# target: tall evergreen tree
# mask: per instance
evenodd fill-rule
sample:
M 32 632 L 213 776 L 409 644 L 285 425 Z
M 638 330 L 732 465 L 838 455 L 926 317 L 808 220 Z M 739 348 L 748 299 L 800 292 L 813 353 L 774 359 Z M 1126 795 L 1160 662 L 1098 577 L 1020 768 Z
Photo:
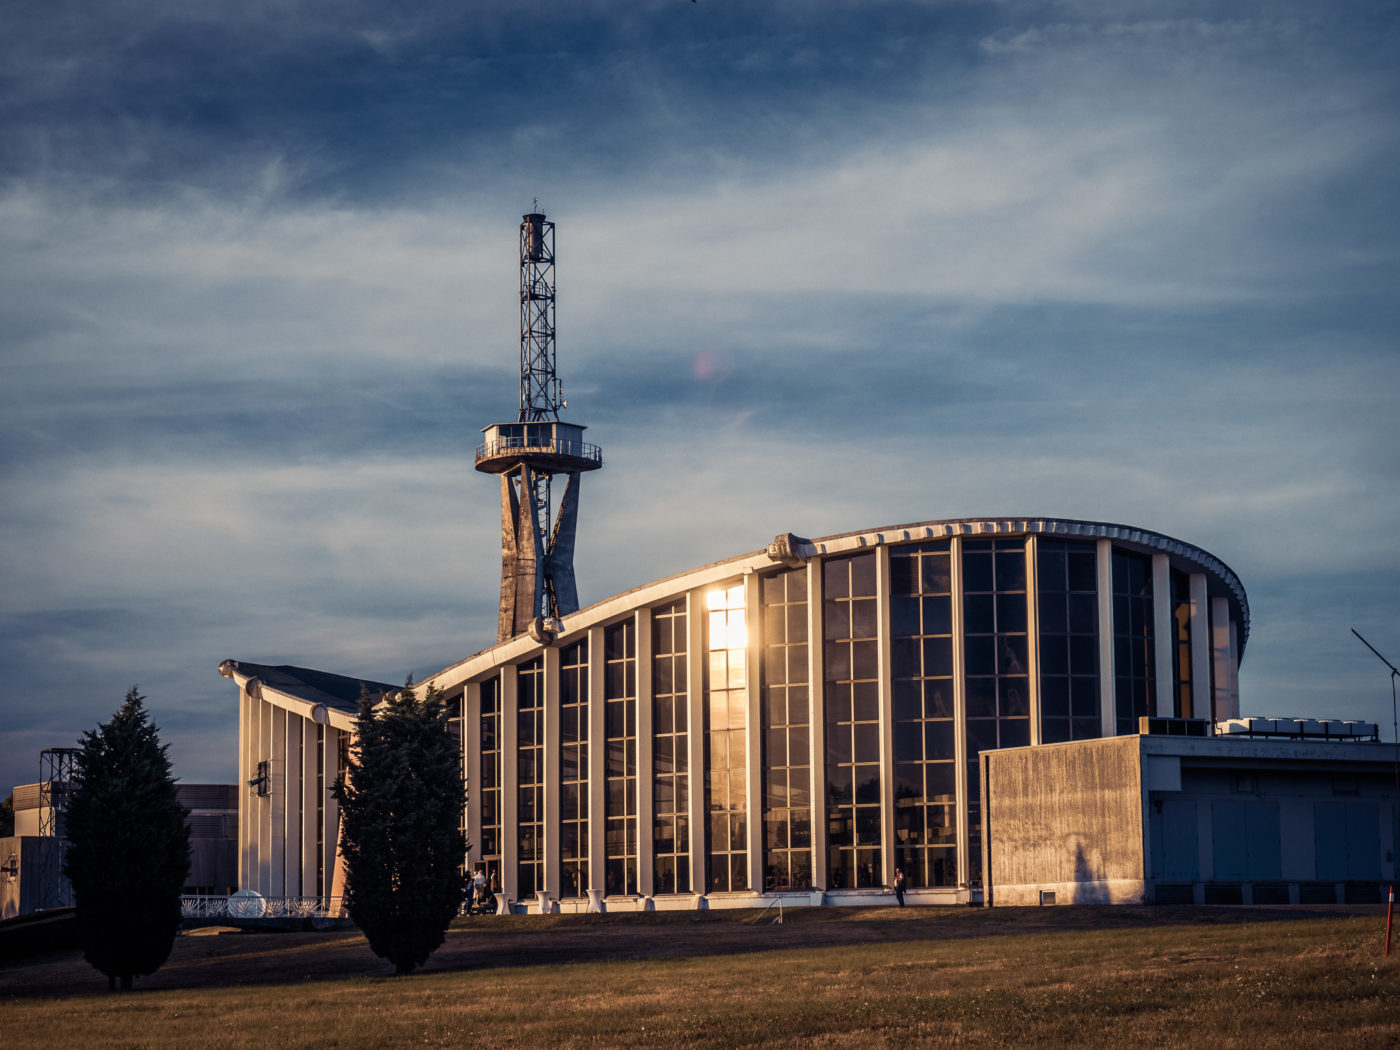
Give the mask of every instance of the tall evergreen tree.
M 143 705 L 144 698 L 133 685 L 113 720 L 83 734 L 75 765 L 77 785 L 68 802 L 66 822 L 68 844 L 63 867 L 73 889 L 79 932 L 87 961 L 109 978 L 109 988 L 130 989 L 134 976 L 152 974 L 167 960 L 181 921 L 180 893 L 190 869 L 189 832 L 166 750 Z
M 362 694 L 348 766 L 337 788 L 341 806 L 341 848 L 346 867 L 346 891 L 349 913 L 376 953 L 393 963 L 398 974 L 412 973 L 443 942 L 447 926 L 458 910 L 466 889 L 464 863 L 467 846 L 460 824 L 465 793 L 458 745 L 449 732 L 447 712 L 440 691 L 430 686 L 420 701 L 410 683 L 404 689 L 378 698 Z

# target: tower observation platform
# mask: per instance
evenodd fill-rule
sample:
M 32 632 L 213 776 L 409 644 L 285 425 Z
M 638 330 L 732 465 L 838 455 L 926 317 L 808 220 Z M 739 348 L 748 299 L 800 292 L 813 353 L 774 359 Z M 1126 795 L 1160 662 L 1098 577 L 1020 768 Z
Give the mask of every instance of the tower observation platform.
M 476 470 L 501 477 L 502 586 L 498 626 L 498 642 L 528 632 L 538 641 L 548 641 L 559 631 L 559 618 L 579 609 L 573 562 L 581 473 L 602 467 L 601 448 L 583 440 L 584 426 L 560 421 L 559 410 L 567 408 L 555 367 L 555 226 L 538 210 L 523 215 L 519 239 L 520 277 L 520 402 L 516 420 L 486 426 L 475 456 Z M 552 479 L 558 475 L 566 478 L 556 514 L 552 501 Z

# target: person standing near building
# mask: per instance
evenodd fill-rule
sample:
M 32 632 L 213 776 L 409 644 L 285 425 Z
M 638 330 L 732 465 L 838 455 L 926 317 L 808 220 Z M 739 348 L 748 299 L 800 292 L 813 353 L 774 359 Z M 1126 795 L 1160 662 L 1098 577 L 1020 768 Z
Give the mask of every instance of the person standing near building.
M 895 869 L 893 884 L 895 895 L 900 908 L 904 908 L 905 876 L 901 869 Z

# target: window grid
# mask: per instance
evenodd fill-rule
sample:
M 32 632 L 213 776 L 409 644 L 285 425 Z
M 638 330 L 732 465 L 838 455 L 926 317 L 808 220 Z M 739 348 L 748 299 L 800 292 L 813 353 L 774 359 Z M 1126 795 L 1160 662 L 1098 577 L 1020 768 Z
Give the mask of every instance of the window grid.
M 1092 543 L 1038 539 L 1037 560 L 1041 742 L 1048 743 L 1101 737 L 1098 616 L 1097 601 L 1097 549 Z
M 944 541 L 891 549 L 891 613 L 895 783 L 895 864 L 903 871 L 909 886 L 957 886 L 956 773 L 950 544 Z
M 879 886 L 883 879 L 880 855 L 882 782 L 880 773 L 877 612 L 874 552 L 826 560 L 823 566 L 824 678 L 827 783 L 828 881 L 831 888 Z
M 542 659 L 537 658 L 518 666 L 517 740 L 517 893 L 523 899 L 543 889 L 544 829 L 544 700 Z
M 706 779 L 706 807 L 708 815 L 706 887 L 709 892 L 748 890 L 746 802 L 747 702 L 747 631 L 743 583 L 707 594 L 707 712 L 708 767 Z
M 1155 713 L 1154 615 L 1151 564 L 1147 557 L 1116 550 L 1112 556 L 1113 616 L 1115 695 L 1115 730 L 1118 735 L 1136 734 L 1140 717 Z
M 560 693 L 560 895 L 567 898 L 584 897 L 589 886 L 588 791 L 588 644 L 586 639 L 561 651 Z
M 803 567 L 763 579 L 764 657 L 762 666 L 761 697 L 764 734 L 764 890 L 805 889 L 812 886 L 810 728 L 809 720 L 807 572 Z
M 606 771 L 605 812 L 605 888 L 608 895 L 636 894 L 638 890 L 637 795 L 637 735 L 636 638 L 635 623 L 629 619 L 606 628 L 604 632 L 604 678 Z
M 654 894 L 690 893 L 688 801 L 688 775 L 687 615 L 685 601 L 653 609 L 653 850 Z
M 964 655 L 968 777 L 969 881 L 981 883 L 979 756 L 982 750 L 1027 745 L 1030 741 L 1028 651 L 1028 603 L 1025 546 L 1024 539 L 966 539 L 962 541 Z
M 481 858 L 488 875 L 500 875 L 502 856 L 502 806 L 501 684 L 499 678 L 494 677 L 481 683 L 480 691 L 481 781 L 479 788 L 481 799 Z

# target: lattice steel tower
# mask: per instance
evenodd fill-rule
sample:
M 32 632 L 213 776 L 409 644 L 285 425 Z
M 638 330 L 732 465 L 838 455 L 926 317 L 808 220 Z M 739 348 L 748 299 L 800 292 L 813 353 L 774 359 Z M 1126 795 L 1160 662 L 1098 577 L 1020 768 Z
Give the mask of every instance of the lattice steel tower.
M 601 449 L 581 440 L 585 427 L 559 421 L 559 411 L 567 407 L 555 369 L 555 227 L 541 212 L 533 211 L 523 216 L 519 231 L 520 287 L 520 379 L 518 420 L 484 427 L 484 442 L 476 451 L 476 470 L 501 476 L 502 580 L 497 640 L 502 641 L 527 631 L 543 642 L 558 632 L 557 619 L 579 608 L 573 561 L 581 473 L 602 467 Z M 551 481 L 558 474 L 567 478 L 555 518 L 551 501 Z

